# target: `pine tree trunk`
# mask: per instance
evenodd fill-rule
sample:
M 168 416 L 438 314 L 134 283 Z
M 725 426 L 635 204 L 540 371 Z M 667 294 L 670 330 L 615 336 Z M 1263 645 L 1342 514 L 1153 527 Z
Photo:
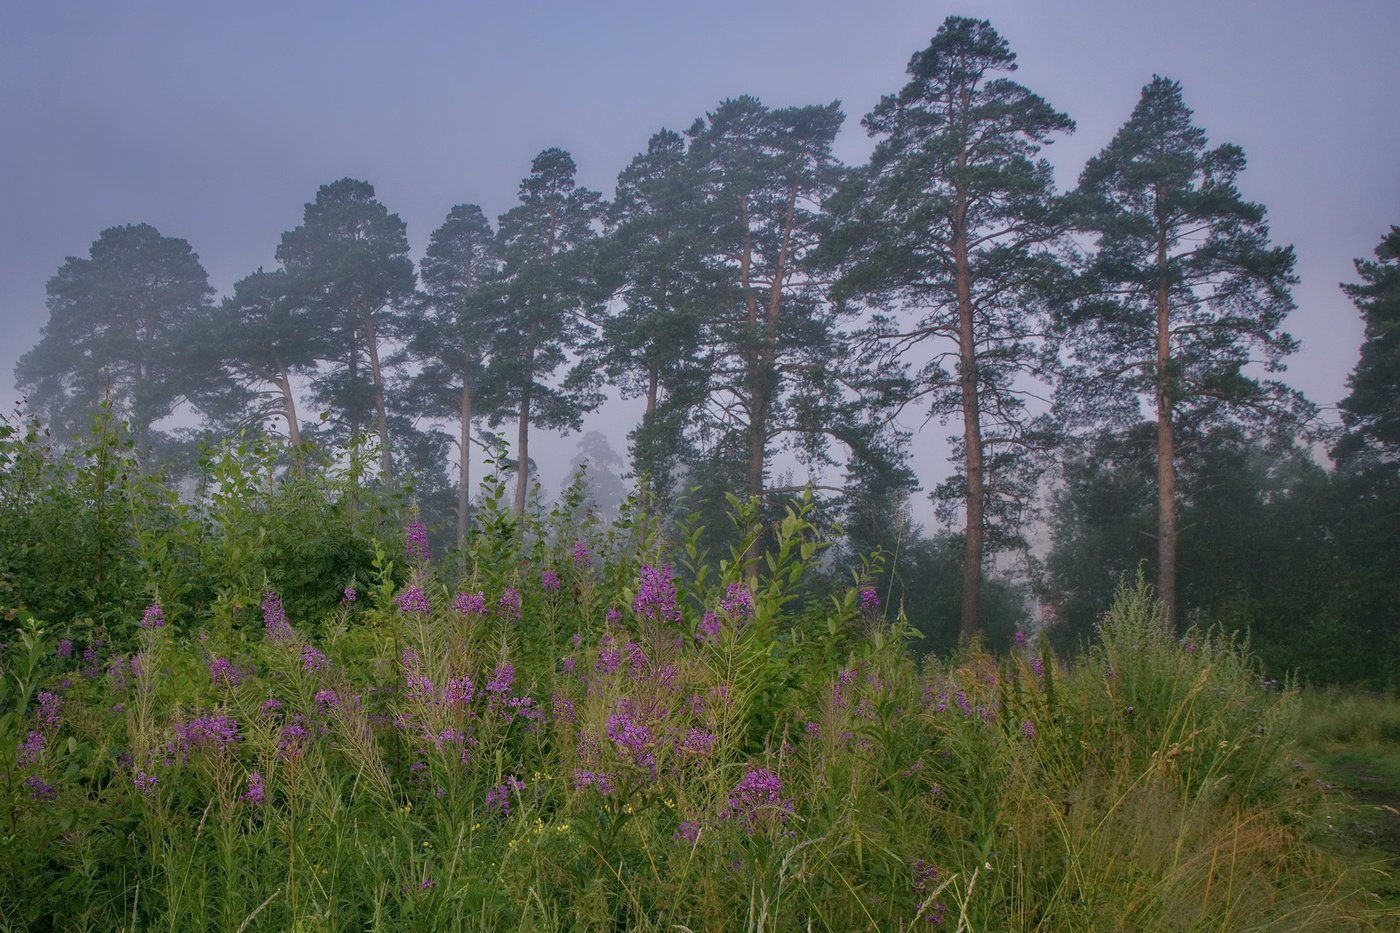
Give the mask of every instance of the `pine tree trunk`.
M 745 485 L 746 495 L 751 499 L 759 499 L 763 491 L 764 458 L 763 453 L 766 437 L 766 393 L 759 373 L 760 363 L 757 347 L 759 321 L 757 295 L 753 289 L 751 280 L 752 260 L 752 243 L 747 195 L 739 197 L 739 215 L 743 233 L 740 274 L 741 288 L 746 300 L 750 343 L 745 352 L 749 396 L 747 400 L 749 420 L 747 436 L 748 458 Z M 757 580 L 762 542 L 756 537 L 747 547 L 744 557 L 744 573 L 747 580 Z
M 1160 225 L 1157 254 L 1158 274 L 1156 336 L 1156 404 L 1158 512 L 1158 596 L 1162 604 L 1164 622 L 1169 628 L 1175 624 L 1176 598 L 1177 517 L 1174 487 L 1175 480 L 1174 459 L 1173 402 L 1170 345 L 1170 314 L 1165 225 Z
M 961 615 L 961 638 L 965 644 L 981 636 L 980 590 L 984 549 L 985 490 L 976 353 L 967 235 L 965 225 L 965 206 L 961 199 L 956 211 L 953 244 L 958 312 L 959 378 L 964 426 L 966 490 L 966 517 Z
M 378 433 L 381 445 L 381 470 L 386 479 L 391 478 L 393 470 L 382 373 L 377 346 L 377 338 L 374 326 L 372 312 L 367 307 L 363 309 L 363 320 L 365 327 L 368 355 L 370 363 Z
M 301 444 L 301 438 L 298 417 L 296 412 L 294 396 L 291 389 L 289 372 L 279 364 L 277 372 L 278 376 L 277 383 L 283 397 L 284 409 L 284 416 L 287 422 L 289 443 L 295 448 Z
M 468 354 L 464 371 L 461 398 L 459 446 L 460 461 L 459 472 L 459 487 L 457 501 L 457 540 L 460 546 L 465 540 L 468 522 L 468 509 L 470 489 L 470 437 L 472 416 L 472 389 L 470 371 L 470 359 Z
M 533 385 L 533 361 L 539 324 L 531 323 L 526 353 L 521 399 L 517 444 L 517 483 L 514 507 L 518 519 L 523 519 L 526 505 L 528 490 L 528 433 L 530 413 L 531 389 Z

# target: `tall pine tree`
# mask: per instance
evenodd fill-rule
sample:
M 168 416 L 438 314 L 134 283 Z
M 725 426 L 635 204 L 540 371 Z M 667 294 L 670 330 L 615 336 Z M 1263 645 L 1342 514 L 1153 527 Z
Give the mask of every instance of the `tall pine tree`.
M 320 187 L 314 201 L 305 205 L 304 224 L 284 234 L 276 254 L 287 275 L 290 298 L 334 344 L 311 385 L 315 400 L 332 408 L 352 444 L 371 419 L 379 441 L 381 470 L 386 477 L 394 474 L 386 389 L 386 375 L 380 358 L 384 339 L 397 335 L 404 312 L 415 296 L 415 279 L 403 221 L 377 200 L 371 184 L 347 178 Z
M 468 517 L 472 423 L 484 413 L 482 401 L 487 350 L 498 322 L 491 316 L 492 306 L 482 298 L 482 285 L 498 268 L 495 239 L 488 220 L 476 204 L 453 206 L 443 224 L 433 233 L 421 265 L 422 293 L 419 316 L 409 324 L 404 353 L 418 365 L 405 396 L 415 410 L 432 417 L 455 418 L 458 424 L 457 541 L 465 539 Z
M 1049 163 L 1036 155 L 1054 134 L 1073 130 L 1073 122 L 1027 88 L 1001 75 L 1016 70 L 1015 57 L 1005 40 L 985 21 L 949 16 L 925 50 L 914 55 L 907 68 L 911 79 L 898 94 L 885 96 L 864 122 L 877 144 L 868 166 L 854 175 L 833 206 L 841 220 L 827 255 L 844 270 L 836 290 L 838 297 L 862 299 L 877 310 L 867 336 L 876 357 L 910 369 L 898 406 L 920 405 L 939 419 L 959 418 L 962 430 L 953 440 L 959 472 L 935 493 L 946 516 L 959 506 L 965 514 L 961 627 L 965 640 L 981 633 L 980 596 L 985 552 L 1016 540 L 1034 486 L 1035 470 L 1052 439 L 1044 421 L 1029 414 L 1024 400 L 1040 358 L 1038 311 L 1050 286 L 1062 277 L 1050 247 L 1064 228 Z
M 495 425 L 512 411 L 517 417 L 517 481 L 514 504 L 518 516 L 524 513 L 528 492 L 529 454 L 528 440 L 531 423 L 578 430 L 583 414 L 598 405 L 602 397 L 582 380 L 576 357 L 590 335 L 604 296 L 592 268 L 602 214 L 600 194 L 577 186 L 575 162 L 567 152 L 553 147 L 534 157 L 531 172 L 520 184 L 519 205 L 499 217 L 496 245 L 502 268 L 487 286 L 486 300 L 493 303 L 499 322 L 493 333 L 489 378 L 500 395 L 501 407 L 491 415 Z M 562 386 L 545 381 L 573 357 L 576 363 Z
M 1242 149 L 1230 144 L 1208 149 L 1205 132 L 1193 125 L 1178 83 L 1158 76 L 1146 86 L 1130 118 L 1107 147 L 1086 165 L 1078 185 L 1098 247 L 1087 269 L 1087 295 L 1064 320 L 1069 349 L 1060 409 L 1083 420 L 1124 424 L 1137 420 L 1144 405 L 1155 419 L 1157 508 L 1157 590 L 1169 621 L 1177 615 L 1178 496 L 1175 488 L 1179 437 L 1231 419 L 1254 423 L 1282 416 L 1303 417 L 1308 408 L 1298 395 L 1279 382 L 1255 378 L 1245 367 L 1258 360 L 1268 372 L 1282 370 L 1282 358 L 1297 346 L 1281 327 L 1291 307 L 1294 255 L 1291 247 L 1270 247 L 1264 207 L 1244 200 L 1234 183 L 1246 165 Z
M 207 314 L 212 293 L 206 271 L 186 240 L 163 236 L 151 225 L 139 224 L 103 229 L 86 258 L 68 257 L 47 285 L 49 317 L 39 343 L 17 362 L 16 385 L 28 395 L 30 405 L 47 419 L 60 438 L 84 431 L 101 402 L 107 401 L 128 421 L 135 443 L 144 450 L 153 441 L 152 424 L 169 414 L 196 383 L 181 347 L 190 324 Z

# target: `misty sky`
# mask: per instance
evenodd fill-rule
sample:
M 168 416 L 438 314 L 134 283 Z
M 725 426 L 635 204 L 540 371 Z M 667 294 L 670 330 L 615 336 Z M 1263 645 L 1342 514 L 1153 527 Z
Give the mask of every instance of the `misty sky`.
M 881 97 L 903 86 L 905 65 L 951 13 L 989 18 L 1020 58 L 1017 79 L 1078 121 L 1078 131 L 1048 150 L 1062 185 L 1073 184 L 1084 162 L 1110 140 L 1155 72 L 1178 80 L 1211 144 L 1240 143 L 1250 162 L 1239 184 L 1246 197 L 1267 205 L 1274 242 L 1295 245 L 1301 281 L 1289 330 L 1303 342 L 1285 378 L 1326 407 L 1343 397 L 1363 332 L 1358 315 L 1337 286 L 1400 217 L 1400 127 L 1394 95 L 1400 84 L 1400 2 L 1033 0 L 990 2 L 616 2 L 354 2 L 87 2 L 5 0 L 0 15 L 0 405 L 12 407 L 14 361 L 37 341 L 46 316 L 44 285 L 68 255 L 84 255 L 103 227 L 144 222 L 193 244 L 220 295 L 260 265 L 271 268 L 280 234 L 296 226 L 319 185 L 347 176 L 371 181 L 381 201 L 406 221 L 416 260 L 453 203 L 478 202 L 492 219 L 511 206 L 533 155 L 551 145 L 570 150 L 581 182 L 610 196 L 616 175 L 659 127 L 681 130 L 724 98 L 750 93 L 773 107 L 841 100 L 847 119 L 836 153 L 856 163 L 870 151 L 860 120 Z M 630 423 L 613 429 L 619 450 Z M 927 481 L 942 463 L 919 469 Z M 572 454 L 576 436 L 557 449 Z

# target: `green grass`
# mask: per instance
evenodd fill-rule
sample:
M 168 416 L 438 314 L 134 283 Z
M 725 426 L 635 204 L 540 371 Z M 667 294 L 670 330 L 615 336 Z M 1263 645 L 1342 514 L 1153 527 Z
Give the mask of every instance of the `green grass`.
M 1400 912 L 1400 697 L 1335 690 L 1306 690 L 1303 695 L 1303 713 L 1298 732 L 1299 749 L 1324 797 L 1314 837 L 1318 844 L 1355 867 L 1357 873 L 1390 910 Z

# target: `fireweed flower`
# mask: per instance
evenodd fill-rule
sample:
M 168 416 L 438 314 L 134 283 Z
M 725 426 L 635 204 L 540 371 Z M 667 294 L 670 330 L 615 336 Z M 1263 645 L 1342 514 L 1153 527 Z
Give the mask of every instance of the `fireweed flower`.
M 630 756 L 635 765 L 649 769 L 655 767 L 655 756 L 650 747 L 652 740 L 649 729 L 643 724 L 634 721 L 630 715 L 624 712 L 618 712 L 609 718 L 606 725 L 607 735 L 619 751 Z
M 467 676 L 455 678 L 449 678 L 444 696 L 445 700 L 449 705 L 466 706 L 470 704 L 475 694 L 475 686 L 471 678 Z
M 346 606 L 353 605 L 357 599 L 357 593 L 354 587 L 348 586 L 344 588 L 341 600 L 341 605 Z
M 19 765 L 24 766 L 31 765 L 41 758 L 46 747 L 45 737 L 37 731 L 30 731 L 25 740 L 17 746 L 17 760 Z
M 406 557 L 409 562 L 416 561 L 427 562 L 431 560 L 430 548 L 426 528 L 421 521 L 415 520 L 408 522 L 406 532 Z
M 139 627 L 147 629 L 156 629 L 164 627 L 166 623 L 161 606 L 156 602 L 152 602 L 145 611 L 142 618 L 139 623 Z
M 1031 720 L 1026 720 L 1021 723 L 1020 730 L 1022 735 L 1027 741 L 1031 741 L 1035 740 L 1037 734 L 1035 725 Z
M 637 615 L 660 622 L 680 623 L 682 617 L 681 612 L 677 606 L 677 596 L 670 566 L 654 567 L 644 564 L 641 569 L 641 585 L 633 603 L 633 610 Z
M 394 598 L 399 611 L 406 614 L 411 612 L 426 613 L 431 610 L 426 596 L 422 588 L 418 586 L 411 586 L 406 588 Z
M 510 663 L 506 663 L 495 669 L 491 679 L 484 688 L 485 692 L 495 697 L 501 697 L 509 693 L 512 687 L 515 675 L 515 669 Z
M 458 593 L 454 599 L 452 606 L 459 614 L 465 617 L 486 615 L 486 600 L 484 592 L 479 591 L 472 594 Z
M 587 568 L 592 565 L 593 560 L 586 544 L 582 539 L 576 539 L 573 544 L 572 553 L 572 560 L 576 568 Z
M 61 720 L 62 698 L 56 694 L 46 691 L 40 691 L 37 697 L 38 708 L 35 714 L 38 721 L 42 726 L 57 726 Z
M 225 714 L 210 714 L 202 715 L 182 723 L 176 723 L 173 730 L 175 735 L 174 749 L 180 751 L 182 760 L 187 760 L 191 752 L 199 750 L 208 750 L 218 752 L 224 752 L 240 740 L 238 720 Z
M 862 610 L 875 611 L 879 609 L 881 605 L 881 600 L 876 590 L 872 587 L 863 587 L 859 593 L 859 605 Z
M 509 586 L 504 588 L 497 604 L 497 610 L 504 618 L 517 622 L 521 617 L 521 592 L 517 589 Z
M 698 642 L 713 644 L 720 642 L 722 632 L 722 624 L 717 613 L 706 610 L 698 627 L 696 638 Z
M 334 690 L 326 689 L 315 692 L 314 699 L 315 702 L 322 710 L 327 711 L 340 705 L 340 701 L 337 694 Z
M 247 790 L 238 798 L 254 805 L 262 805 L 265 800 L 265 790 L 264 779 L 260 772 L 254 771 L 247 776 Z
M 138 771 L 133 778 L 133 786 L 145 796 L 150 796 L 159 782 L 159 778 L 144 771 Z
M 675 841 L 682 841 L 692 845 L 696 844 L 700 830 L 700 826 L 698 822 L 692 821 L 681 821 L 672 837 Z
M 308 740 L 309 734 L 304 724 L 305 718 L 298 713 L 292 721 L 284 726 L 279 737 L 277 754 L 278 758 L 285 762 L 300 759 Z
M 712 754 L 716 739 L 714 735 L 698 728 L 691 728 L 684 739 L 679 743 L 678 750 L 687 754 L 700 757 L 707 757 Z
M 576 791 L 581 791 L 591 786 L 596 787 L 599 793 L 605 796 L 612 794 L 615 788 L 609 776 L 606 772 L 581 769 L 574 769 L 574 787 Z
M 291 640 L 293 634 L 280 599 L 276 593 L 267 591 L 261 605 L 266 635 L 270 640 L 277 641 Z
M 737 621 L 751 618 L 753 613 L 753 597 L 749 589 L 743 583 L 733 583 L 728 586 L 725 596 L 720 600 L 720 607 L 733 619 Z
M 615 607 L 610 607 L 605 614 L 605 620 L 609 626 L 615 626 L 622 620 L 621 611 Z
M 23 783 L 31 792 L 32 799 L 37 802 L 51 802 L 57 799 L 57 793 L 55 788 L 44 781 L 37 775 L 33 775 Z
M 209 670 L 211 681 L 214 686 L 226 688 L 236 686 L 242 683 L 244 675 L 225 658 L 215 658 L 210 664 Z
M 561 583 L 557 573 L 551 570 L 546 570 L 541 575 L 541 586 L 544 591 L 548 593 L 557 593 L 561 587 Z
M 509 816 L 511 811 L 510 798 L 513 792 L 517 793 L 525 788 L 525 783 L 519 778 L 513 775 L 508 775 L 504 783 L 488 791 L 485 802 L 485 808 L 488 813 L 498 812 L 503 816 Z
M 742 820 L 750 830 L 765 816 L 774 815 L 779 819 L 792 811 L 791 802 L 782 799 L 782 782 L 775 773 L 767 769 L 750 769 L 731 792 L 723 816 Z
M 331 663 L 327 657 L 311 644 L 304 644 L 301 650 L 301 657 L 304 670 L 309 673 L 318 673 L 327 670 Z
M 56 649 L 56 656 L 60 659 L 66 660 L 71 658 L 73 653 L 73 643 L 71 639 L 67 638 L 63 638 L 58 641 Z

